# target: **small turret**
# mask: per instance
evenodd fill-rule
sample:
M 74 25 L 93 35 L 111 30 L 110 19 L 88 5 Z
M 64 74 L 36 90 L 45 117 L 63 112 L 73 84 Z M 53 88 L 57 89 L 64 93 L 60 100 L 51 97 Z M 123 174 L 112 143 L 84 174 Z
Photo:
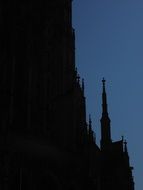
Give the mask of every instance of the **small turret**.
M 89 115 L 89 137 L 90 143 L 95 143 L 95 138 L 94 133 L 92 129 L 92 124 L 91 115 Z
M 125 160 L 128 166 L 130 165 L 129 162 L 129 156 L 127 146 L 127 141 L 125 139 L 124 144 L 124 152 Z

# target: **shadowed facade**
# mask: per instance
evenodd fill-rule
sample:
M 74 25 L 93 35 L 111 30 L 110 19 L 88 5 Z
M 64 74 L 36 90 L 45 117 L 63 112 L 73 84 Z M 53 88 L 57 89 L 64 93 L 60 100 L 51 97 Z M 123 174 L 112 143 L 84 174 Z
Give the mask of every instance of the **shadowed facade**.
M 43 1 L 35 2 L 30 0 L 28 1 L 9 1 L 1 2 L 1 6 L 0 57 L 0 111 L 1 115 L 0 120 L 0 187 L 2 190 L 19 189 L 32 189 L 36 190 L 45 189 L 54 189 L 61 190 L 65 189 L 74 190 L 78 189 L 101 190 L 107 189 L 107 185 L 111 189 L 130 190 L 134 190 L 132 176 L 126 144 L 122 140 L 118 142 L 112 142 L 110 131 L 110 120 L 108 116 L 105 86 L 105 80 L 103 80 L 103 90 L 102 101 L 103 111 L 101 121 L 101 150 L 96 144 L 95 136 L 92 127 L 91 117 L 87 123 L 86 119 L 86 111 L 84 91 L 84 80 L 81 80 L 75 65 L 75 33 L 72 27 L 72 0 L 59 0 Z

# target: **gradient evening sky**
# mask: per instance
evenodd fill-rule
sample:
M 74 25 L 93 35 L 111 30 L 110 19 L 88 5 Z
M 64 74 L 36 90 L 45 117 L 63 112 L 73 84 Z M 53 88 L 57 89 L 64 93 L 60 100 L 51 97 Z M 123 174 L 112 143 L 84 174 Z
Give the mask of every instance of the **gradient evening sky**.
M 73 0 L 73 23 L 76 33 L 76 63 L 81 76 L 85 78 L 87 105 L 87 115 L 91 112 L 93 123 L 93 127 L 96 132 L 97 142 L 99 145 L 100 135 L 101 102 L 102 85 L 101 81 L 104 76 L 106 80 L 106 87 L 108 102 L 108 108 L 111 121 L 112 137 L 113 141 L 120 140 L 123 134 L 128 143 L 128 149 L 130 157 L 130 162 L 134 169 L 133 173 L 135 182 L 135 190 L 142 190 L 143 184 L 143 126 L 143 1 L 141 0 Z

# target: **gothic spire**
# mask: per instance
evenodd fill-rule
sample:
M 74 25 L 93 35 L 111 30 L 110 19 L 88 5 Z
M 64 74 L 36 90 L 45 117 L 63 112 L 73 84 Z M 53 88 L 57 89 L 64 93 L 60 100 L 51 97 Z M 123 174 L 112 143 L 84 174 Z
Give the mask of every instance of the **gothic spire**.
M 106 80 L 103 78 L 102 83 L 103 83 L 103 87 L 102 98 L 102 115 L 108 115 L 107 102 L 106 92 L 105 85 Z
M 105 86 L 105 82 L 106 82 L 104 78 L 103 77 L 102 83 L 103 87 L 102 96 L 102 116 L 100 122 L 101 120 L 101 149 L 104 149 L 109 146 L 112 141 L 111 138 L 110 123 L 110 118 L 108 116 L 107 101 L 106 91 Z

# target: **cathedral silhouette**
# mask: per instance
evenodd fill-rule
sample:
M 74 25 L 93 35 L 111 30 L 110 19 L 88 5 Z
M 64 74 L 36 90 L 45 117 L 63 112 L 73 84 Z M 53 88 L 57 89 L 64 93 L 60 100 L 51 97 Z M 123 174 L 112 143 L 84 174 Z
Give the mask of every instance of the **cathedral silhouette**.
M 108 114 L 105 84 L 105 79 L 102 80 L 103 91 L 102 96 L 101 138 L 101 144 L 99 148 L 96 143 L 96 139 L 92 127 L 91 116 L 88 123 L 86 119 L 86 110 L 84 90 L 84 80 L 81 80 L 75 65 L 75 33 L 72 24 L 72 0 L 67 0 L 15 1 L 8 0 L 0 2 L 1 12 L 1 16 L 0 21 L 1 25 L 0 36 L 0 137 L 0 189 L 3 190 L 55 190 L 103 190 L 107 189 L 114 190 L 134 190 L 134 183 L 132 173 L 132 168 L 129 162 L 129 157 L 127 149 L 127 142 L 122 138 L 120 141 L 112 142 L 111 138 L 110 123 L 110 119 Z

